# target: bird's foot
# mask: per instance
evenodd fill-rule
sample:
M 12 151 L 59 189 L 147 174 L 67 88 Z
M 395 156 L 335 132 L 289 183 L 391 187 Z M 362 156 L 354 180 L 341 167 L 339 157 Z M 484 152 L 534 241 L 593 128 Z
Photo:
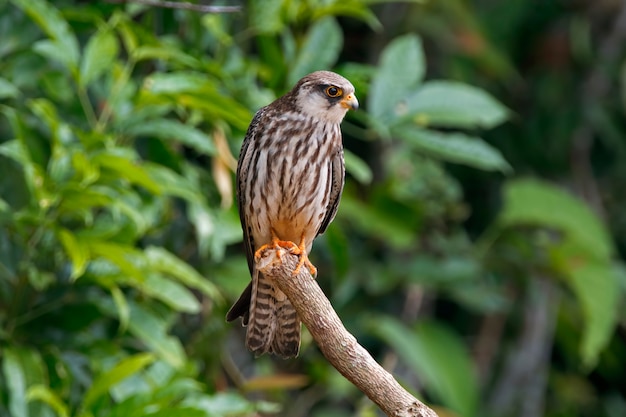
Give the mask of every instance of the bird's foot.
M 263 245 L 255 252 L 254 257 L 257 262 L 260 260 L 262 252 L 269 249 L 274 250 L 281 248 L 286 250 L 290 253 L 298 256 L 299 259 L 297 264 L 292 273 L 292 276 L 297 276 L 301 270 L 302 266 L 306 266 L 309 270 L 312 276 L 316 278 L 317 272 L 316 267 L 309 261 L 306 249 L 306 241 L 303 236 L 299 245 L 297 245 L 291 241 L 280 240 L 275 234 L 273 234 L 272 241 L 269 243 Z M 280 259 L 280 252 L 277 252 L 277 255 Z
M 297 245 L 294 242 L 281 240 L 274 236 L 270 243 L 262 245 L 254 254 L 255 260 L 258 261 L 261 257 L 261 253 L 266 250 L 269 249 L 275 250 L 281 248 L 285 249 L 291 253 L 295 253 L 292 251 L 298 251 L 299 249 Z M 277 255 L 280 259 L 280 252 L 277 252 Z
M 300 272 L 302 266 L 306 266 L 309 270 L 312 276 L 316 278 L 317 272 L 316 267 L 312 264 L 308 258 L 306 251 L 296 246 L 297 247 L 290 252 L 299 256 L 299 261 L 292 273 L 293 276 L 297 276 Z
M 306 251 L 306 245 L 303 237 L 300 244 L 294 247 L 290 251 L 290 253 L 294 254 L 299 256 L 299 260 L 297 265 L 292 274 L 294 276 L 298 275 L 302 266 L 306 266 L 309 270 L 312 276 L 315 277 L 317 276 L 317 271 L 316 267 L 312 264 L 308 258 L 308 255 Z

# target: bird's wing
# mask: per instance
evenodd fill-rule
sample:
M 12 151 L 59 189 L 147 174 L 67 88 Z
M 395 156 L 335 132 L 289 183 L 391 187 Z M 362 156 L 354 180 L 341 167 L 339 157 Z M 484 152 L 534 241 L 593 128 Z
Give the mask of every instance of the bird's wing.
M 246 252 L 248 266 L 251 274 L 253 273 L 254 259 L 254 242 L 253 238 L 250 234 L 247 220 L 245 216 L 246 197 L 243 191 L 243 186 L 248 180 L 248 175 L 254 175 L 254 173 L 249 173 L 249 168 L 251 164 L 253 155 L 252 154 L 250 145 L 258 133 L 259 129 L 259 124 L 265 113 L 265 108 L 261 108 L 255 115 L 251 122 L 243 142 L 239 157 L 239 161 L 237 169 L 236 179 L 237 191 L 238 209 L 244 237 L 244 245 Z
M 317 235 L 323 234 L 334 218 L 337 212 L 345 180 L 345 165 L 344 160 L 343 149 L 340 145 L 334 152 L 331 158 L 331 182 L 329 200 L 324 218 L 318 231 Z
M 238 207 L 243 233 L 243 242 L 245 249 L 247 261 L 250 273 L 254 278 L 254 242 L 253 238 L 250 234 L 248 224 L 246 220 L 244 208 L 246 204 L 245 197 L 242 187 L 246 182 L 249 175 L 254 175 L 254 173 L 249 173 L 249 169 L 252 157 L 250 144 L 258 133 L 259 128 L 259 124 L 264 114 L 264 109 L 260 109 L 256 114 L 251 122 L 243 142 L 239 157 L 236 176 L 236 180 Z M 249 308 L 252 296 L 252 281 L 245 289 L 239 298 L 227 313 L 226 321 L 232 321 L 239 317 L 243 317 L 243 324 L 246 325 L 249 320 Z

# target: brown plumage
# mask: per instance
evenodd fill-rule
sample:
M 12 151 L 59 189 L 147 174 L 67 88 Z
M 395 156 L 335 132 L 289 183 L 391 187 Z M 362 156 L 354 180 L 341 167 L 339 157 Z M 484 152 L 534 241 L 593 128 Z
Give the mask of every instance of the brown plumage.
M 337 74 L 326 71 L 318 71 L 304 77 L 288 93 L 257 112 L 249 127 L 241 149 L 237 171 L 237 193 L 247 258 L 252 280 L 227 315 L 228 322 L 243 316 L 243 324 L 247 325 L 246 344 L 251 351 L 258 355 L 268 352 L 287 358 L 298 355 L 300 340 L 300 319 L 287 297 L 266 278 L 255 269 L 255 255 L 263 248 L 281 246 L 300 256 L 298 267 L 306 266 L 315 274 L 315 267 L 307 260 L 313 240 L 318 235 L 324 232 L 336 214 L 344 182 L 344 163 L 340 124 L 348 110 L 358 108 L 352 83 Z

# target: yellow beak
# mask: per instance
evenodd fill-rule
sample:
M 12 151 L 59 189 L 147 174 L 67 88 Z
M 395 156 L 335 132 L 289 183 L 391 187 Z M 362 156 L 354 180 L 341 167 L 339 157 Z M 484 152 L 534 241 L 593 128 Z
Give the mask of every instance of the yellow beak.
M 359 105 L 357 98 L 352 94 L 349 94 L 340 102 L 342 106 L 349 109 L 356 110 L 358 109 Z

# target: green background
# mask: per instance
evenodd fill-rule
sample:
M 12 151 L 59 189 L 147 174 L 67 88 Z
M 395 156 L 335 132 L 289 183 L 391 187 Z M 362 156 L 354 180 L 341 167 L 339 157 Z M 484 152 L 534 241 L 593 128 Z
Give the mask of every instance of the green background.
M 374 405 L 326 363 L 305 329 L 300 357 L 286 361 L 267 356 L 255 358 L 244 348 L 244 328 L 224 321 L 225 312 L 249 279 L 232 191 L 238 149 L 254 112 L 288 90 L 303 74 L 330 68 L 352 80 L 362 108 L 348 115 L 342 126 L 346 151 L 347 182 L 337 217 L 327 232 L 316 240 L 311 258 L 319 271 L 318 280 L 348 329 L 405 387 L 445 416 L 575 416 L 616 417 L 626 415 L 626 316 L 624 312 L 626 233 L 626 64 L 626 3 L 618 1 L 504 1 L 260 0 L 227 4 L 241 6 L 240 12 L 211 14 L 105 1 L 0 0 L 0 417 L 256 416 L 261 415 L 332 417 L 380 415 Z

